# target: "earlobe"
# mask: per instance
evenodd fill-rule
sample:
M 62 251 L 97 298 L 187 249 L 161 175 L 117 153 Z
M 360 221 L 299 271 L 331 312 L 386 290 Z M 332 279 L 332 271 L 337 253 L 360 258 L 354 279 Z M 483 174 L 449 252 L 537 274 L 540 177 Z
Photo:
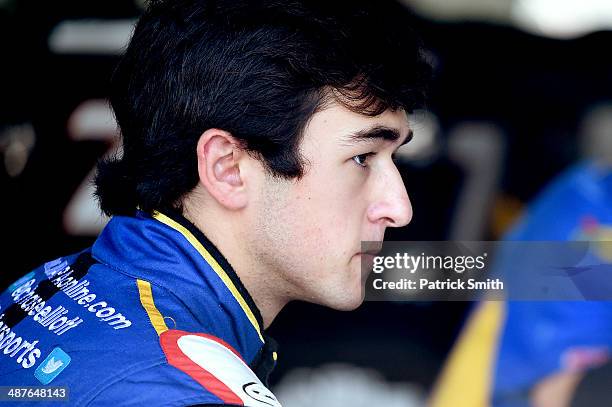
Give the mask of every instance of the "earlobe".
M 197 146 L 198 172 L 200 183 L 219 204 L 231 210 L 240 209 L 246 205 L 246 193 L 240 167 L 240 160 L 243 156 L 240 146 L 230 133 L 219 129 L 209 129 L 200 136 Z

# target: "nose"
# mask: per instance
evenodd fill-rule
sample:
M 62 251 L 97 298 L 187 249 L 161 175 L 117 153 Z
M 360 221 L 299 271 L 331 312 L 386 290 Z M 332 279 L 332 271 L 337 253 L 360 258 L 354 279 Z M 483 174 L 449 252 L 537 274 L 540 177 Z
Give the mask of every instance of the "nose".
M 384 180 L 381 180 L 376 190 L 377 195 L 368 209 L 367 215 L 369 220 L 374 223 L 381 222 L 390 227 L 402 227 L 407 225 L 411 220 L 413 214 L 411 203 L 399 171 L 394 166 L 393 170 L 388 172 Z

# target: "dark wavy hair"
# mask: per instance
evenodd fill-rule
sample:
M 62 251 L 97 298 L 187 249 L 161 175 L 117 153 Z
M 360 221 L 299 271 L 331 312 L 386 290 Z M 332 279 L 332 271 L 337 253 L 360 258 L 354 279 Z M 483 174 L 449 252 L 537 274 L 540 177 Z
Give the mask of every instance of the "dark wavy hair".
M 242 142 L 243 147 L 260 159 L 271 174 L 289 179 L 302 176 L 304 171 L 298 148 L 303 130 L 310 117 L 332 98 L 357 113 L 375 116 L 387 110 L 401 108 L 409 112 L 423 106 L 425 85 L 431 72 L 418 40 L 406 26 L 401 5 L 382 1 L 328 0 L 322 2 L 300 0 L 274 1 L 240 0 L 153 0 L 136 25 L 132 39 L 114 73 L 110 89 L 110 101 L 121 131 L 124 155 L 99 162 L 95 183 L 97 196 L 103 211 L 108 214 L 133 214 L 137 206 L 146 211 L 169 209 L 181 210 L 181 198 L 196 186 L 198 181 L 196 146 L 200 135 L 208 128 L 224 129 Z

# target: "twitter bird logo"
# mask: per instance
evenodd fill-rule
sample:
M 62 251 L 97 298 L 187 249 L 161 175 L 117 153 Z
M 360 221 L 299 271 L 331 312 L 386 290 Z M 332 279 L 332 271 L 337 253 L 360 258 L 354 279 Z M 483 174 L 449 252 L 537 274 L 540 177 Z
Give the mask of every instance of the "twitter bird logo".
M 61 360 L 57 360 L 53 357 L 46 363 L 45 367 L 42 368 L 42 372 L 46 374 L 50 374 L 52 373 L 59 368 L 64 364 Z
M 69 364 L 71 360 L 70 356 L 60 348 L 56 347 L 38 367 L 35 372 L 35 376 L 42 384 L 46 385 L 55 379 Z

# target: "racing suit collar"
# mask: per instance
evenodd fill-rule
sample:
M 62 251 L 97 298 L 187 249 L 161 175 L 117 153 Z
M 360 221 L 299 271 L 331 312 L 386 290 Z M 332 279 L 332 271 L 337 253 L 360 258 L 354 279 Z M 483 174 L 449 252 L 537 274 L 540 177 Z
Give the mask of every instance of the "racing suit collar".
M 199 323 L 198 327 L 191 328 L 213 333 L 232 327 L 239 351 L 245 350 L 249 355 L 257 351 L 265 341 L 262 317 L 252 298 L 229 263 L 214 245 L 192 224 L 178 213 L 168 215 L 157 212 L 150 214 L 139 210 L 132 216 L 114 216 L 106 226 L 92 247 L 92 255 L 96 261 L 111 267 L 116 271 L 147 282 L 153 286 L 171 293 L 185 304 Z
M 215 260 L 231 280 L 253 314 L 260 328 L 263 329 L 263 319 L 260 311 L 256 305 L 250 294 L 231 265 L 216 246 L 210 241 L 200 229 L 178 212 L 170 209 L 167 209 L 162 212 L 157 210 L 153 214 L 153 218 L 163 222 L 163 217 L 167 217 L 189 231 Z M 173 227 L 172 224 L 167 226 Z
M 261 330 L 263 326 L 263 320 L 260 312 L 246 288 L 242 283 L 239 277 L 231 265 L 213 243 L 191 222 L 178 212 L 170 210 L 165 210 L 164 213 L 158 211 L 153 213 L 153 218 L 165 224 L 182 233 L 186 238 L 185 233 L 180 231 L 181 227 L 186 229 L 199 242 L 221 267 L 224 272 L 231 280 L 248 307 L 256 319 Z M 250 367 L 265 385 L 268 385 L 269 376 L 276 365 L 278 344 L 271 338 L 260 331 L 260 337 L 263 343 L 259 348 L 256 355 L 249 365 Z

